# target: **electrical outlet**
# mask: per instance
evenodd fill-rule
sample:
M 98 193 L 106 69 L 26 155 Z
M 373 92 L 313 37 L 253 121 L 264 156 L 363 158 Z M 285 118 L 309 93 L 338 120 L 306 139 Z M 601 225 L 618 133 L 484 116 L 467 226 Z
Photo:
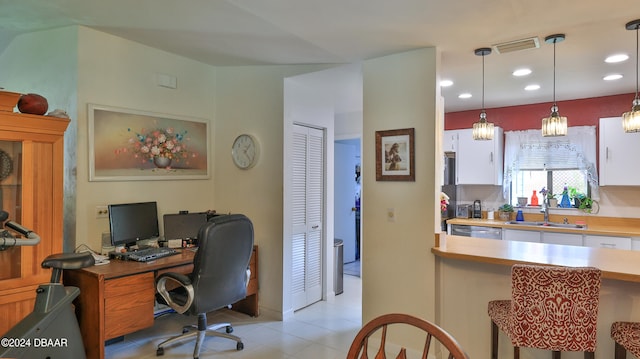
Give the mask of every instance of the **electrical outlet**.
M 96 218 L 108 218 L 108 207 L 106 206 L 96 206 L 95 210 L 96 216 Z

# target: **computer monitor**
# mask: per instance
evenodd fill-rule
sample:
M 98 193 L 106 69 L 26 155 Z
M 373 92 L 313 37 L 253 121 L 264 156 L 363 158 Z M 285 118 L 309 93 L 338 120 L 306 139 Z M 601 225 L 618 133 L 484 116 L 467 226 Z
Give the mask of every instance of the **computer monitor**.
M 197 239 L 199 230 L 203 225 L 207 223 L 207 215 L 206 211 L 201 213 L 170 214 L 166 214 L 163 216 L 164 228 L 164 237 L 166 240 L 177 239 Z
M 123 246 L 129 247 L 135 245 L 137 241 L 155 238 L 159 237 L 159 230 L 157 208 L 157 202 L 142 202 L 139 203 L 110 204 L 108 208 L 110 227 L 111 242 L 114 247 Z

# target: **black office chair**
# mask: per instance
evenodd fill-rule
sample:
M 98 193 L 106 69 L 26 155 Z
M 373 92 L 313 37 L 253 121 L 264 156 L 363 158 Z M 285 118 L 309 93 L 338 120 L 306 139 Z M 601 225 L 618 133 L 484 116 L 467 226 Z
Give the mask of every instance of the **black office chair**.
M 254 241 L 252 222 L 243 214 L 231 214 L 213 217 L 200 228 L 198 236 L 198 249 L 194 259 L 194 269 L 190 275 L 168 272 L 158 276 L 156 286 L 160 299 L 179 313 L 184 313 L 198 316 L 197 331 L 189 330 L 196 326 L 183 327 L 183 334 L 171 338 L 158 345 L 157 356 L 163 355 L 165 346 L 188 338 L 197 337 L 193 357 L 198 359 L 205 335 L 223 337 L 236 341 L 236 349 L 241 351 L 244 347 L 241 338 L 230 334 L 233 330 L 230 323 L 220 323 L 207 326 L 207 313 L 230 305 L 246 297 L 246 290 L 250 275 L 249 264 Z M 178 288 L 167 290 L 167 285 L 174 285 L 179 284 Z M 226 328 L 225 332 L 217 330 Z

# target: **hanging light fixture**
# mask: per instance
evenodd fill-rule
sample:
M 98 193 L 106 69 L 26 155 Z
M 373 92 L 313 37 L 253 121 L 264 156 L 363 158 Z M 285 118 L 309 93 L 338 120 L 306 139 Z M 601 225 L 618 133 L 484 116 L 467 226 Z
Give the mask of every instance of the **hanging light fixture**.
M 623 128 L 626 133 L 640 132 L 640 100 L 638 86 L 638 82 L 639 60 L 640 54 L 638 49 L 639 47 L 639 36 L 638 34 L 640 26 L 640 19 L 629 22 L 626 25 L 626 30 L 636 30 L 636 90 L 635 97 L 633 102 L 631 111 L 623 113 Z
M 473 128 L 472 135 L 474 140 L 492 140 L 494 132 L 494 124 L 487 122 L 486 117 L 486 113 L 484 105 L 484 56 L 488 55 L 492 52 L 490 48 L 479 48 L 474 51 L 476 56 L 482 56 L 482 109 L 480 115 L 480 120 L 473 124 Z
M 545 38 L 545 43 L 553 43 L 554 48 L 553 53 L 554 53 L 553 70 L 553 103 L 550 116 L 542 119 L 542 135 L 546 137 L 563 136 L 567 135 L 567 118 L 558 114 L 558 107 L 556 103 L 556 52 L 555 47 L 557 42 L 562 42 L 565 38 L 565 34 L 553 34 L 555 35 L 550 35 Z

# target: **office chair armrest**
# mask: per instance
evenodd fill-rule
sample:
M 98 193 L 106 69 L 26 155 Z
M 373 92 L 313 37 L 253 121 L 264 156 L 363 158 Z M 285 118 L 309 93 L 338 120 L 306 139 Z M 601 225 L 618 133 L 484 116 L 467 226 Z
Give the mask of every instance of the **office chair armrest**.
M 169 306 L 173 308 L 178 313 L 182 314 L 189 309 L 194 299 L 194 290 L 190 279 L 186 276 L 179 273 L 167 272 L 159 275 L 156 281 L 156 289 Z M 185 303 L 181 304 L 175 302 L 166 288 L 167 281 L 174 282 L 176 283 L 185 289 L 187 294 L 187 299 Z

